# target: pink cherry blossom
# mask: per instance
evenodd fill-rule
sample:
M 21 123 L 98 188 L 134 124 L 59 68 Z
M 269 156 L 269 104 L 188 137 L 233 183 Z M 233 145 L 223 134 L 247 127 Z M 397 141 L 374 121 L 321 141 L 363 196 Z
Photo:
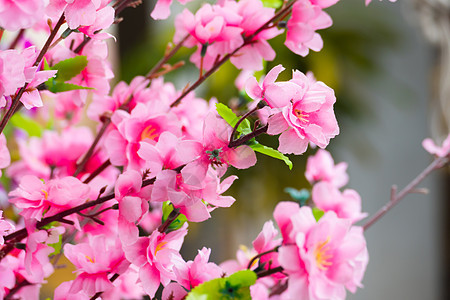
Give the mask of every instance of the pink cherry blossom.
M 29 28 L 36 24 L 41 19 L 44 14 L 44 9 L 46 4 L 46 0 L 22 0 L 18 1 L 12 0 L 0 0 L 0 27 L 13 31 L 21 29 Z
M 78 275 L 71 285 L 69 293 L 76 293 L 82 290 L 88 295 L 92 296 L 96 293 L 110 289 L 114 287 L 108 278 L 115 274 L 120 274 L 126 271 L 130 263 L 125 258 L 119 239 L 108 239 L 104 236 L 99 236 L 89 236 L 88 243 L 79 243 L 75 245 L 67 244 L 64 247 L 64 255 L 76 266 Z
M 155 108 L 159 110 L 154 110 L 151 103 L 146 105 L 142 103 L 138 103 L 134 109 L 129 113 L 122 110 L 117 110 L 112 117 L 112 122 L 116 128 L 110 131 L 105 140 L 106 151 L 108 152 L 112 164 L 138 170 L 144 167 L 145 161 L 136 153 L 140 148 L 140 141 L 156 144 L 162 132 L 169 131 L 177 136 L 181 136 L 180 125 L 175 115 L 167 112 L 166 108 L 163 107 Z
M 21 87 L 25 84 L 26 78 L 24 72 L 25 65 L 25 61 L 20 52 L 16 50 L 4 50 L 0 52 L 0 95 L 11 95 L 15 94 L 16 90 Z
M 0 245 L 3 245 L 4 243 L 4 236 L 5 236 L 15 230 L 15 226 L 8 221 L 3 218 L 3 212 L 4 211 L 0 210 Z
M 243 39 L 241 35 L 243 31 L 239 26 L 243 18 L 237 13 L 237 4 L 233 1 L 223 1 L 216 5 L 204 4 L 194 15 L 189 10 L 185 9 L 181 14 L 177 16 L 175 23 L 176 30 L 173 42 L 178 43 L 187 35 L 189 35 L 183 46 L 190 47 L 197 46 L 197 51 L 191 56 L 190 60 L 195 63 L 198 68 L 203 60 L 203 69 L 210 69 L 217 58 L 231 52 L 243 43 Z M 206 52 L 202 56 L 202 48 L 206 47 Z
M 54 270 L 53 265 L 50 263 L 48 255 L 55 251 L 53 248 L 45 244 L 49 238 L 49 234 L 44 230 L 33 232 L 29 232 L 28 238 L 27 238 L 25 255 L 24 264 L 26 270 L 33 282 L 42 283 L 45 278 L 52 274 Z
M 346 299 L 346 289 L 354 293 L 357 287 L 362 287 L 361 282 L 368 260 L 366 244 L 361 227 L 351 226 L 351 220 L 339 219 L 334 212 L 327 212 L 317 223 L 310 208 L 305 206 L 301 208 L 295 203 L 280 202 L 275 209 L 274 216 L 282 231 L 284 240 L 279 250 L 279 262 L 288 276 L 288 295 L 293 298 L 312 299 Z
M 9 201 L 23 210 L 19 213 L 24 217 L 39 220 L 44 216 L 50 216 L 83 203 L 88 199 L 90 191 L 90 187 L 82 183 L 76 178 L 70 176 L 61 178 L 53 179 L 45 183 L 35 176 L 29 175 L 22 177 L 18 187 L 9 193 L 10 198 Z
M 157 0 L 157 1 L 153 10 L 151 13 L 151 17 L 156 20 L 165 19 L 169 18 L 170 12 L 170 7 L 172 3 L 172 0 Z M 193 0 L 178 0 L 181 4 L 185 4 Z
M 325 181 L 332 184 L 338 188 L 342 187 L 348 183 L 348 175 L 346 172 L 348 164 L 344 162 L 339 163 L 335 165 L 333 159 L 331 155 L 327 150 L 319 149 L 315 155 L 308 157 L 306 167 L 305 176 L 310 183 L 313 184 L 319 181 Z
M 137 240 L 139 233 L 135 223 L 140 221 L 144 215 L 148 212 L 149 208 L 148 200 L 151 194 L 151 186 L 141 190 L 142 180 L 141 174 L 134 170 L 129 170 L 120 175 L 116 182 L 115 189 L 115 197 L 119 203 L 119 217 L 118 224 L 119 236 L 123 244 L 129 244 L 133 243 Z
M 450 153 L 450 133 L 445 140 L 443 142 L 441 147 L 437 146 L 432 139 L 428 138 L 423 140 L 422 145 L 426 151 L 437 156 L 438 157 L 445 157 L 449 155 Z
M 171 280 L 175 280 L 176 276 L 173 272 L 173 268 L 175 264 L 184 262 L 179 253 L 184 237 L 187 233 L 186 227 L 182 228 L 168 233 L 162 233 L 156 230 L 148 237 L 140 237 L 137 242 L 131 245 L 124 246 L 125 256 L 131 263 L 139 268 L 139 279 L 145 291 L 150 297 L 154 297 L 156 291 L 161 283 L 166 287 Z
M 166 131 L 161 133 L 158 142 L 154 145 L 141 140 L 138 155 L 145 160 L 145 168 L 149 170 L 153 176 L 155 176 L 164 169 L 175 169 L 191 161 L 195 158 L 195 151 L 196 145 L 195 141 L 183 141 L 170 132 Z
M 272 115 L 268 118 L 268 134 L 281 134 L 279 138 L 279 146 L 278 150 L 284 153 L 289 153 L 300 154 L 306 151 L 309 142 L 312 142 L 322 148 L 327 146 L 331 138 L 335 137 L 339 132 L 339 128 L 334 114 L 333 107 L 336 100 L 333 90 L 321 82 L 318 82 L 297 70 L 293 72 L 293 78 L 287 82 L 275 82 L 277 77 L 284 69 L 280 64 L 271 70 L 264 79 L 261 85 L 257 83 L 255 78 L 251 77 L 248 81 L 246 87 L 247 93 L 254 99 L 261 99 L 266 101 L 270 107 Z
M 164 170 L 157 175 L 152 192 L 152 201 L 157 201 L 161 202 L 169 200 L 175 208 L 179 208 L 181 213 L 185 215 L 189 221 L 200 222 L 210 218 L 209 212 L 215 208 L 210 205 L 218 207 L 228 207 L 236 200 L 230 196 L 222 196 L 221 194 L 226 191 L 237 177 L 231 176 L 225 179 L 221 183 L 216 173 L 210 168 L 206 175 L 197 173 L 191 173 L 191 169 L 184 167 L 180 173 L 173 170 Z
M 361 197 L 354 189 L 347 189 L 342 192 L 338 190 L 338 188 L 327 182 L 322 181 L 314 185 L 312 191 L 312 199 L 315 205 L 320 209 L 326 212 L 331 211 L 335 212 L 338 217 L 344 219 L 349 219 L 353 223 L 354 223 L 364 218 L 369 214 L 361 212 Z
M 196 175 L 187 179 L 188 184 L 191 178 L 197 181 L 202 181 L 210 165 L 218 171 L 219 177 L 224 174 L 229 164 L 239 169 L 245 169 L 253 166 L 256 162 L 256 156 L 253 150 L 248 145 L 242 145 L 235 148 L 229 148 L 228 145 L 232 131 L 232 127 L 228 124 L 220 117 L 213 113 L 209 113 L 204 120 L 203 135 L 203 139 L 202 143 L 197 143 L 196 149 L 197 159 L 187 165 L 183 171 L 188 173 Z
M 222 269 L 214 263 L 208 262 L 212 250 L 205 247 L 199 250 L 197 255 L 193 261 L 189 261 L 185 263 L 177 264 L 174 266 L 173 270 L 177 277 L 176 281 L 186 289 L 190 290 L 195 287 L 202 283 L 216 278 L 220 278 L 224 273 Z
M 243 47 L 234 55 L 229 59 L 238 69 L 255 70 L 261 70 L 263 67 L 263 60 L 267 61 L 271 61 L 275 58 L 276 54 L 267 41 L 277 36 L 284 31 L 274 27 L 264 30 L 259 33 L 252 39 L 250 44 Z M 246 0 L 237 2 L 237 11 L 242 17 L 242 21 L 238 26 L 243 29 L 243 35 L 247 37 L 253 34 L 269 20 L 274 16 L 275 9 L 264 7 L 262 2 L 258 0 Z
M 309 49 L 316 51 L 320 51 L 324 45 L 321 37 L 318 33 L 314 32 L 319 29 L 323 29 L 332 26 L 332 21 L 329 15 L 323 11 L 321 5 L 316 5 L 309 0 L 297 0 L 292 7 L 292 15 L 287 24 L 287 32 L 285 44 L 291 51 L 302 56 L 306 56 L 309 52 Z

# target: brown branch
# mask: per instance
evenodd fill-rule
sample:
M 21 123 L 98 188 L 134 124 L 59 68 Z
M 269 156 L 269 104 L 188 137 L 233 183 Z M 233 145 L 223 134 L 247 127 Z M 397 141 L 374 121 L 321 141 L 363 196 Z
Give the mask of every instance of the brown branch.
M 392 185 L 391 190 L 390 201 L 380 209 L 362 226 L 365 231 L 375 223 L 397 204 L 407 195 L 411 193 L 416 191 L 416 186 L 426 178 L 431 172 L 444 166 L 449 161 L 449 157 L 438 157 L 415 178 L 404 188 L 397 194 L 397 185 Z
M 19 101 L 26 89 L 29 83 L 25 83 L 23 87 L 21 88 L 12 101 L 11 107 L 9 109 L 2 119 L 0 123 L 0 133 L 2 133 L 6 125 L 16 110 L 20 103 Z M 45 44 L 38 55 L 33 65 L 34 66 L 38 66 L 48 49 L 60 28 L 65 21 L 64 13 L 60 18 L 55 26 L 51 32 Z

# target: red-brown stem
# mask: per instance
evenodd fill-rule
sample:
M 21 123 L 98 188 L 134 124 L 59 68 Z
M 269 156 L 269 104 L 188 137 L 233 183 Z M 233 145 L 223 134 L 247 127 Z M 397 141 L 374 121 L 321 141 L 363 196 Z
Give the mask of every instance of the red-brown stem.
M 186 41 L 189 36 L 190 35 L 186 35 L 177 45 L 170 50 L 170 52 L 165 55 L 160 60 L 148 73 L 146 76 L 146 78 L 151 79 L 152 75 L 158 71 L 177 51 L 182 47 L 184 42 Z
M 89 183 L 91 181 L 98 175 L 102 172 L 109 166 L 111 165 L 111 163 L 109 159 L 106 161 L 101 165 L 93 172 L 89 175 L 89 177 L 84 180 L 83 183 Z
M 253 138 L 254 138 L 262 134 L 267 132 L 268 128 L 268 126 L 267 124 L 254 130 L 250 133 L 240 137 L 240 138 L 229 143 L 228 147 L 230 148 L 234 148 L 244 144 L 245 143 Z
M 280 246 L 279 246 L 274 247 L 274 248 L 261 253 L 260 253 L 252 258 L 249 262 L 247 266 L 247 269 L 250 269 L 252 266 L 253 262 L 260 258 L 261 257 L 265 255 L 273 252 L 277 252 Z
M 174 209 L 169 215 L 165 222 L 158 227 L 158 231 L 162 233 L 164 233 L 169 227 L 172 222 L 180 215 L 179 208 L 174 208 Z
M 238 47 L 230 53 L 226 55 L 215 63 L 210 70 L 209 70 L 202 76 L 192 85 L 188 88 L 183 91 L 183 93 L 169 106 L 173 107 L 179 104 L 180 101 L 188 94 L 195 89 L 207 79 L 211 75 L 223 64 L 227 61 L 242 48 L 247 45 L 251 44 L 253 42 L 253 38 L 259 34 L 262 31 L 268 28 L 269 25 L 274 21 L 280 18 L 280 16 L 285 16 L 286 12 L 290 10 L 295 1 L 290 2 L 292 3 L 287 4 L 284 8 L 279 11 L 270 19 L 259 28 L 252 34 L 244 38 L 243 44 Z
M 272 275 L 273 274 L 284 271 L 284 269 L 280 266 L 272 269 L 261 271 L 257 273 L 256 274 L 259 279 L 260 278 Z
M 9 47 L 9 49 L 15 49 L 15 48 L 20 40 L 22 38 L 25 31 L 25 29 L 21 29 Z
M 89 160 L 94 152 L 95 149 L 101 138 L 110 124 L 111 122 L 111 118 L 107 117 L 109 118 L 105 118 L 102 126 L 96 136 L 93 143 L 92 143 L 90 147 L 84 156 L 82 161 L 78 165 L 76 170 L 74 174 L 72 175 L 75 177 L 81 172 L 84 170 L 86 164 Z
M 234 141 L 234 137 L 237 131 L 237 129 L 244 120 L 248 118 L 251 114 L 255 112 L 259 109 L 257 105 L 255 108 L 249 111 L 242 116 L 237 122 L 233 128 L 233 130 L 230 137 L 229 145 L 233 143 Z
M 25 84 L 19 91 L 16 95 L 13 100 L 10 108 L 7 112 L 2 119 L 0 123 L 0 133 L 2 133 L 6 125 L 16 110 L 19 105 L 19 101 L 26 89 L 29 83 L 25 83 Z M 34 64 L 34 66 L 38 66 L 48 49 L 53 40 L 61 26 L 65 22 L 64 15 L 62 15 L 53 29 L 50 34 L 45 44 L 38 55 Z
M 397 204 L 407 195 L 413 192 L 418 184 L 424 180 L 431 172 L 442 167 L 449 162 L 449 157 L 438 157 L 415 178 L 404 188 L 397 194 L 397 186 L 393 185 L 391 188 L 391 192 L 390 201 L 385 205 L 377 212 L 362 226 L 365 231 L 375 223 Z

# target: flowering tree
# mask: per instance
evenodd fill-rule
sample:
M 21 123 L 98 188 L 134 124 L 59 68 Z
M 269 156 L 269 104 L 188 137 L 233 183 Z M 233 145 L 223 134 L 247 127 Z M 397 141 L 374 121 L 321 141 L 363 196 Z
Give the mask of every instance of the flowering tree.
M 291 80 L 282 81 L 277 78 L 286 68 L 279 64 L 262 76 L 254 75 L 277 56 L 268 41 L 286 32 L 285 46 L 301 57 L 322 49 L 323 42 L 317 30 L 332 26 L 332 18 L 324 11 L 339 0 L 293 0 L 289 1 L 225 0 L 203 5 L 194 13 L 185 8 L 176 18 L 173 42 L 159 62 L 144 76 L 138 76 L 129 83 L 120 82 L 110 91 L 110 81 L 114 76 L 108 61 L 107 39 L 113 37 L 104 30 L 121 20 L 120 13 L 128 7 L 137 6 L 140 1 L 79 0 L 21 1 L 0 0 L 0 103 L 3 109 L 0 133 L 0 165 L 9 184 L 8 204 L 0 212 L 0 296 L 9 299 L 17 298 L 30 299 L 38 298 L 40 286 L 54 270 L 62 254 L 76 267 L 76 278 L 57 287 L 54 293 L 54 299 L 133 299 L 145 296 L 169 299 L 345 299 L 347 290 L 353 293 L 360 287 L 368 261 L 364 232 L 418 185 L 429 173 L 448 164 L 450 149 L 450 135 L 440 147 L 427 138 L 422 146 L 436 158 L 430 165 L 400 192 L 393 187 L 390 201 L 360 227 L 355 224 L 368 216 L 361 209 L 361 198 L 355 190 L 345 189 L 348 179 L 346 162 L 335 164 L 330 153 L 323 149 L 340 133 L 334 110 L 336 98 L 332 89 L 309 73 L 292 70 Z M 202 248 L 193 261 L 187 261 L 179 254 L 190 223 L 208 220 L 215 209 L 232 205 L 235 199 L 224 194 L 237 178 L 232 170 L 250 168 L 257 163 L 256 152 L 281 160 L 292 168 L 288 154 L 298 155 L 315 146 L 322 148 L 308 158 L 305 175 L 312 187 L 311 192 L 290 190 L 295 201 L 278 203 L 273 212 L 274 222 L 268 220 L 248 251 L 238 250 L 236 259 L 217 265 L 209 260 L 212 249 Z M 207 101 L 196 96 L 194 90 L 227 61 L 242 71 L 237 83 L 245 95 L 246 104 L 234 111 L 213 99 Z M 180 91 L 163 77 L 185 63 L 168 63 L 182 47 L 194 48 L 190 60 L 199 70 L 197 80 Z M 153 19 L 166 19 L 170 14 L 171 1 L 159 0 L 151 14 Z M 262 144 L 257 139 L 264 134 L 278 136 L 278 150 Z M 97 124 L 95 133 L 79 124 L 84 112 Z M 11 162 L 10 152 L 14 139 L 20 157 Z M 47 36 L 42 46 L 37 36 Z

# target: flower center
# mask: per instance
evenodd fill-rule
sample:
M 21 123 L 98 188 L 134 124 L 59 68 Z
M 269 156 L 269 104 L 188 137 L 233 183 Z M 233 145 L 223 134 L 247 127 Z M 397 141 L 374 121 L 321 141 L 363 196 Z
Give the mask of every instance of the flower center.
M 328 245 L 329 241 L 328 237 L 327 240 L 317 245 L 314 251 L 317 267 L 322 270 L 327 270 L 332 264 L 331 260 L 333 256 L 333 255 L 328 252 L 330 252 L 330 248 Z
M 309 114 L 305 113 L 301 110 L 296 108 L 295 110 L 294 108 L 294 113 L 297 118 L 303 123 L 309 123 L 308 117 L 309 119 Z
M 160 134 L 156 133 L 157 129 L 152 125 L 148 125 L 142 132 L 140 138 L 141 141 L 147 139 L 155 140 L 159 135 Z
M 91 263 L 95 263 L 95 257 L 94 259 L 87 255 L 85 255 L 85 258 Z
M 165 248 L 163 247 L 168 243 L 165 241 L 161 241 L 163 242 L 159 242 L 156 247 L 155 250 L 155 255 L 156 257 L 157 252 Z
M 205 151 L 205 152 L 208 156 L 208 157 L 212 164 L 214 164 L 221 165 L 222 163 L 220 154 L 223 152 L 222 148 L 218 148 L 220 149 L 208 150 Z

